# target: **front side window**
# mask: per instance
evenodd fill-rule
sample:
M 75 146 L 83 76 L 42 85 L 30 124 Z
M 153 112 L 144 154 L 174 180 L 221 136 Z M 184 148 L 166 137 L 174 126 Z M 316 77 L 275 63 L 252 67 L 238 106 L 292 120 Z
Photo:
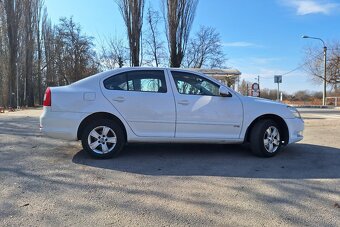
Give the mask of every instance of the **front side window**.
M 218 85 L 207 79 L 203 77 L 193 74 L 189 73 L 172 71 L 172 75 L 174 79 L 177 89 L 180 94 L 195 95 L 219 96 L 219 85 Z
M 159 70 L 155 70 L 149 71 L 146 70 L 142 71 L 133 71 L 120 74 L 116 75 L 104 80 L 104 86 L 106 89 L 113 90 L 140 91 L 141 92 L 149 92 L 166 93 L 167 89 L 165 80 L 164 71 Z

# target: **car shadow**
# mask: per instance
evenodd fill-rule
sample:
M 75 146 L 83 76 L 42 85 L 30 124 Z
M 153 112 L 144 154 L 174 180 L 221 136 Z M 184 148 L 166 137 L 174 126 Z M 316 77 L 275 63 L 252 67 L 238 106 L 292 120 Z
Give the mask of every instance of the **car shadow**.
M 245 146 L 241 145 L 213 145 L 169 144 L 138 144 L 128 145 L 120 156 L 114 159 L 101 160 L 90 158 L 82 149 L 73 157 L 72 161 L 77 164 L 117 171 L 144 175 L 167 176 L 212 176 L 231 177 L 252 178 L 309 179 L 332 178 L 340 178 L 340 149 L 336 148 L 307 144 L 299 143 L 287 146 L 282 152 L 271 158 L 262 158 L 253 156 Z

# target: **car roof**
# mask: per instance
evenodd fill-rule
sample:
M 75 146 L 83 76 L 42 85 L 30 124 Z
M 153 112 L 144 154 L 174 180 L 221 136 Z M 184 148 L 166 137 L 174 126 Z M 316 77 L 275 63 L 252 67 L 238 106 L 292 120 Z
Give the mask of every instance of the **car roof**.
M 121 68 L 117 68 L 105 71 L 106 72 L 113 72 L 122 71 L 139 70 L 164 70 L 168 69 L 172 71 L 176 71 L 191 72 L 197 72 L 189 69 L 180 68 L 164 67 L 123 67 Z
M 109 76 L 113 76 L 115 74 L 126 72 L 134 70 L 141 70 L 139 71 L 146 70 L 167 70 L 179 72 L 185 72 L 195 74 L 203 77 L 208 78 L 219 84 L 221 84 L 217 80 L 203 73 L 196 71 L 195 71 L 188 69 L 179 68 L 159 67 L 124 67 L 122 68 L 118 68 L 101 72 L 91 76 L 85 78 L 76 82 L 72 83 L 72 85 L 79 85 L 77 86 L 84 84 L 93 83 Z

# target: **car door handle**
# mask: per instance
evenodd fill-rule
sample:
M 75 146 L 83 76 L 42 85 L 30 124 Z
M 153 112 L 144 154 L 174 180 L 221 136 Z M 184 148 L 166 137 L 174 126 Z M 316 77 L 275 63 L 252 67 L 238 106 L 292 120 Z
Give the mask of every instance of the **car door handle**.
M 124 102 L 125 100 L 125 98 L 123 97 L 117 97 L 112 99 L 114 100 L 112 101 L 120 102 Z
M 189 105 L 189 101 L 187 100 L 182 100 L 177 102 L 179 103 L 177 104 L 185 105 Z

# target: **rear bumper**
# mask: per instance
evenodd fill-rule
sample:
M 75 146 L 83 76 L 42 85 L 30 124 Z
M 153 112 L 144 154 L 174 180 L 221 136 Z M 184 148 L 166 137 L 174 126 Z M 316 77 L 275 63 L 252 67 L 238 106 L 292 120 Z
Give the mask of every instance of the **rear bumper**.
M 288 127 L 289 133 L 289 139 L 288 144 L 297 142 L 302 140 L 303 138 L 304 122 L 302 119 L 298 118 L 293 118 L 291 119 L 285 119 L 286 122 Z
M 40 117 L 40 131 L 44 135 L 49 137 L 67 140 L 78 140 L 77 136 L 78 128 L 82 120 L 86 117 L 86 113 L 61 112 L 53 112 L 50 107 L 44 107 L 43 113 Z

